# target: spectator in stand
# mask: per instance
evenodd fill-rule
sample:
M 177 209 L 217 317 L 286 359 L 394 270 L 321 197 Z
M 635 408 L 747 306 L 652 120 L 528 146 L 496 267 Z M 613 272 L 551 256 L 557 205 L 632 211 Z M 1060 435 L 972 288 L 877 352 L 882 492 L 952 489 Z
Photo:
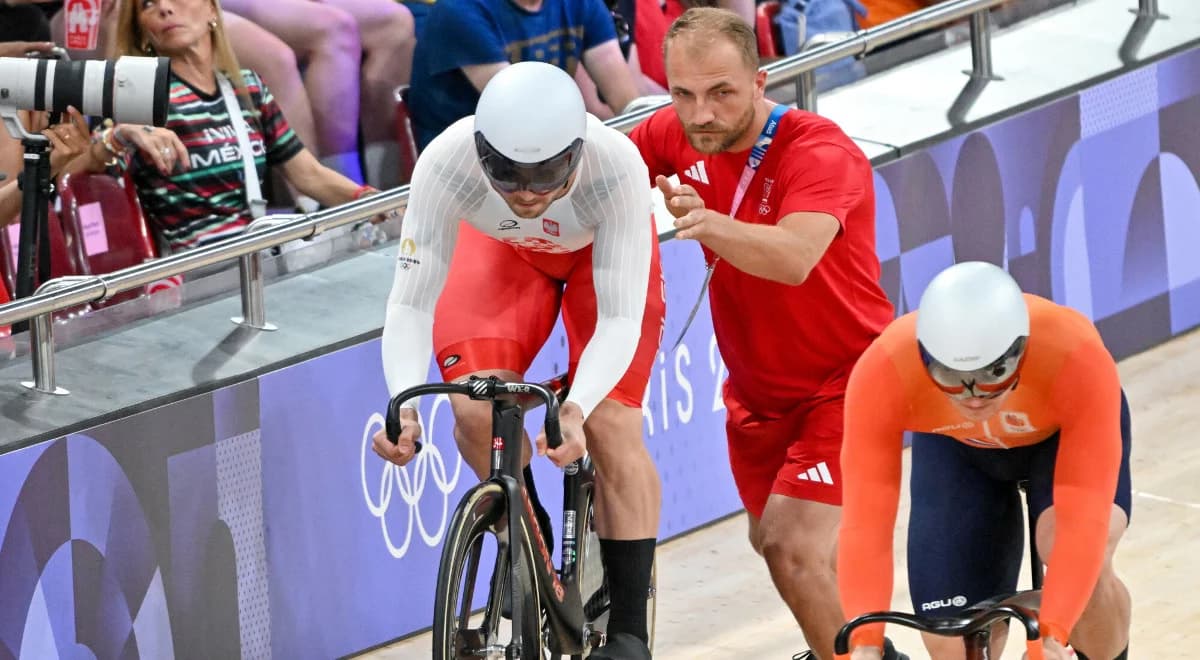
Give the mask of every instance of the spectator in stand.
M 324 163 L 358 181 L 366 180 L 376 187 L 391 187 L 399 184 L 399 146 L 396 141 L 391 109 L 395 108 L 394 90 L 409 81 L 415 42 L 413 16 L 406 7 L 392 0 L 271 0 L 223 0 L 223 7 L 250 20 L 272 33 L 293 49 L 295 58 L 305 65 L 304 79 L 319 135 L 318 150 Z M 358 137 L 360 118 L 364 145 L 362 159 L 366 171 L 359 170 Z M 365 117 L 360 108 L 370 109 Z
M 662 55 L 664 38 L 672 22 L 691 7 L 712 7 L 729 9 L 751 25 L 755 25 L 755 3 L 751 0 L 631 0 L 634 4 L 635 20 L 631 23 L 636 49 L 629 62 L 636 67 L 635 78 L 639 78 L 639 89 L 643 95 L 666 94 L 668 85 L 665 66 Z
M 319 139 L 312 106 L 293 51 L 285 42 L 255 23 L 223 8 L 222 12 L 225 28 L 235 55 L 243 65 L 257 73 L 271 91 L 297 137 L 320 158 L 323 140 Z M 119 0 L 101 0 L 101 26 L 97 48 L 90 50 L 70 50 L 72 59 L 102 59 L 112 52 Z M 353 158 L 345 159 L 347 171 L 341 172 L 357 181 L 363 179 L 356 149 L 352 146 Z M 292 195 L 299 209 L 306 212 L 316 211 L 319 205 L 315 200 L 300 194 L 292 188 Z M 56 40 L 62 42 L 65 38 L 62 11 L 51 19 L 51 28 Z M 336 169 L 342 165 L 333 158 L 330 166 Z
M 655 62 L 659 63 L 657 69 L 662 70 L 660 53 L 662 36 L 669 25 L 658 0 L 605 0 L 611 14 L 619 45 L 640 96 L 666 94 L 665 73 L 657 78 L 646 74 L 645 69 L 648 64 L 653 70 Z M 583 70 L 577 69 L 576 79 L 590 107 L 602 104 L 593 83 Z M 646 48 L 642 45 L 649 38 L 650 48 Z M 653 36 L 657 32 L 657 42 Z
M 321 145 L 325 142 L 318 131 L 312 103 L 300 71 L 300 65 L 292 48 L 275 34 L 246 18 L 227 10 L 222 10 L 225 28 L 235 55 L 242 66 L 258 74 L 271 91 L 292 129 L 305 145 L 319 157 L 323 154 Z M 356 180 L 361 179 L 360 165 L 355 159 L 347 171 L 337 170 Z M 336 169 L 337 161 L 326 163 Z
M 312 108 L 294 53 L 289 46 L 277 37 L 251 21 L 229 11 L 223 10 L 223 23 L 235 54 L 241 64 L 257 73 L 271 91 L 292 129 L 304 145 L 319 145 L 318 135 Z M 111 51 L 112 45 L 110 35 L 115 34 L 118 0 L 103 0 L 100 39 L 96 48 L 89 51 L 71 49 L 72 59 L 102 59 Z M 310 213 L 320 207 L 316 201 L 300 194 L 293 189 L 292 194 L 298 209 Z M 57 12 L 50 23 L 56 39 L 61 42 L 64 38 L 62 12 Z M 361 169 L 356 158 L 349 174 L 361 180 Z
M 431 6 L 424 30 L 415 50 L 409 105 L 418 147 L 423 149 L 436 135 L 459 119 L 473 114 L 480 92 L 493 75 L 511 63 L 530 60 L 550 63 L 574 75 L 581 62 L 607 104 L 604 108 L 587 107 L 601 118 L 612 117 L 638 96 L 637 88 L 620 49 L 610 12 L 603 0 L 512 0 L 504 3 L 485 0 L 440 0 Z
M 388 188 L 400 185 L 400 148 L 395 131 L 395 92 L 397 88 L 410 82 L 414 49 L 416 44 L 414 20 L 410 10 L 394 0 L 322 0 L 349 13 L 357 22 L 363 50 L 361 85 L 361 107 L 367 110 L 360 118 L 364 146 L 363 157 L 368 183 L 377 188 Z
M 665 66 L 661 57 L 663 40 L 671 22 L 666 16 L 664 7 L 660 0 L 633 0 L 635 18 L 632 27 L 636 49 L 634 56 L 630 58 L 631 63 L 636 64 L 640 76 L 639 89 L 644 94 L 667 94 L 667 84 Z
M 776 20 L 780 29 L 783 55 L 794 55 L 802 51 L 807 43 L 824 34 L 830 34 L 830 38 L 836 40 L 839 34 L 849 35 L 859 29 L 861 20 L 868 12 L 860 0 L 781 0 L 781 8 Z M 861 79 L 867 74 L 862 61 L 851 56 L 819 67 L 815 72 L 815 82 L 818 89 L 823 91 Z
M 755 26 L 755 12 L 756 4 L 754 0 L 664 0 L 663 8 L 669 25 L 682 15 L 687 9 L 698 7 L 710 7 L 727 9 L 734 12 L 751 26 Z
M 147 219 L 171 253 L 202 246 L 241 232 L 255 214 L 248 196 L 246 165 L 237 133 L 246 132 L 254 176 L 262 182 L 268 165 L 279 165 L 286 180 L 301 192 L 328 206 L 345 203 L 373 191 L 320 164 L 294 134 L 272 96 L 254 72 L 240 69 L 225 34 L 221 13 L 215 0 L 144 0 L 122 3 L 116 24 L 114 55 L 161 55 L 171 59 L 170 98 L 166 128 L 121 123 L 101 131 L 93 145 L 68 167 L 73 171 L 103 171 L 106 167 L 129 168 Z

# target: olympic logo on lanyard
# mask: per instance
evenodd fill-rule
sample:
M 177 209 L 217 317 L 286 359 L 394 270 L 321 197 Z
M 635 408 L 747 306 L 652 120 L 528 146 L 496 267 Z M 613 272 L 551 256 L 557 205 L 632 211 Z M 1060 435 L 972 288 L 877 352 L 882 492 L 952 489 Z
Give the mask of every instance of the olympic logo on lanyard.
M 445 531 L 450 510 L 450 495 L 456 487 L 464 465 L 456 449 L 453 453 L 453 474 L 447 474 L 447 465 L 440 450 L 433 442 L 426 429 L 433 429 L 439 409 L 444 405 L 449 406 L 449 397 L 443 393 L 434 400 L 427 422 L 422 424 L 423 448 L 408 465 L 401 467 L 380 459 L 369 450 L 375 431 L 384 427 L 385 420 L 382 414 L 372 413 L 363 431 L 360 453 L 360 476 L 365 503 L 373 516 L 379 519 L 384 542 L 390 554 L 398 560 L 406 555 L 412 542 L 415 528 L 422 542 L 431 548 L 439 544 Z M 394 494 L 407 509 L 407 521 L 401 542 L 397 545 L 386 516 L 392 503 Z M 422 516 L 420 502 L 427 488 L 439 493 L 442 501 L 440 518 L 436 526 L 428 526 Z M 373 496 L 368 485 L 369 475 L 374 475 L 376 470 L 380 470 L 377 495 Z

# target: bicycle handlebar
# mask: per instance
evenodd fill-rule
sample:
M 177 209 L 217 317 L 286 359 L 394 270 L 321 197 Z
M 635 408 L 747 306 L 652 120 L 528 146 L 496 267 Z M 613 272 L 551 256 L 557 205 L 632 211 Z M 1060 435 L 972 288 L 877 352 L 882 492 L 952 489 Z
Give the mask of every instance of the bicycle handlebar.
M 1025 629 L 1027 645 L 1031 650 L 1030 658 L 1041 657 L 1039 644 L 1040 634 L 1036 611 L 1006 599 L 978 609 L 969 609 L 963 613 L 971 616 L 927 618 L 901 612 L 891 611 L 872 612 L 856 617 L 845 624 L 839 631 L 835 639 L 835 653 L 840 655 L 850 653 L 849 643 L 852 631 L 861 626 L 876 623 L 894 623 L 923 632 L 944 636 L 955 636 L 966 637 L 988 629 L 993 623 L 1010 618 L 1020 621 Z M 1038 653 L 1032 652 L 1035 645 Z
M 560 446 L 562 441 L 559 420 L 559 392 L 565 390 L 565 382 L 560 376 L 540 384 L 523 382 L 504 382 L 495 377 L 481 378 L 473 376 L 466 382 L 432 383 L 411 387 L 397 394 L 389 402 L 385 423 L 387 437 L 394 445 L 397 441 L 401 430 L 399 411 L 404 402 L 414 398 L 430 394 L 458 394 L 467 396 L 473 400 L 493 400 L 505 396 L 533 396 L 540 399 L 546 407 L 544 426 L 546 431 L 548 447 L 553 448 Z

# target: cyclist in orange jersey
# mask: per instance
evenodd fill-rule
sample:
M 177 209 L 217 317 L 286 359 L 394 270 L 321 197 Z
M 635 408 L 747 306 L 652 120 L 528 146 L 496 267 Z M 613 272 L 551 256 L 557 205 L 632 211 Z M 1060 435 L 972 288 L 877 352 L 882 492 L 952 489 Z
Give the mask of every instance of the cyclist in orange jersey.
M 1129 592 L 1113 571 L 1112 555 L 1130 519 L 1129 414 L 1115 364 L 1093 324 L 1077 311 L 1022 291 L 1003 269 L 980 261 L 951 266 L 933 279 L 922 297 L 918 311 L 897 319 L 872 343 L 852 371 L 846 395 L 845 437 L 841 458 L 844 483 L 843 520 L 839 536 L 838 573 L 842 605 L 847 618 L 889 608 L 893 578 L 892 538 L 899 495 L 904 431 L 913 431 L 908 567 L 914 613 L 950 616 L 970 603 L 1015 590 L 1023 552 L 1024 528 L 1017 482 L 1027 481 L 1031 514 L 1036 520 L 1036 545 L 1046 571 L 1039 621 L 1047 659 L 1068 659 L 1068 641 L 1080 658 L 1106 659 L 1127 657 L 1130 611 Z M 858 629 L 851 642 L 853 660 L 878 658 L 883 638 L 882 624 Z M 962 658 L 962 640 L 927 635 L 924 642 L 933 659 Z

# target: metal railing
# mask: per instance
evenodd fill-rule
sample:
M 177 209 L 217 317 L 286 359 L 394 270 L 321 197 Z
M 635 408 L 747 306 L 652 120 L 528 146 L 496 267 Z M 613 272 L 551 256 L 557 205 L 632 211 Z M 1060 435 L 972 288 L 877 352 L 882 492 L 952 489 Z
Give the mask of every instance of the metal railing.
M 165 278 L 239 259 L 243 316 L 234 320 L 243 325 L 260 329 L 275 329 L 265 321 L 261 251 L 296 240 L 310 239 L 332 229 L 402 209 L 407 205 L 408 185 L 324 211 L 306 215 L 279 215 L 260 218 L 241 236 L 220 243 L 149 262 L 104 275 L 56 278 L 41 285 L 33 295 L 0 306 L 0 325 L 8 325 L 31 319 L 29 335 L 34 380 L 22 383 L 38 392 L 64 395 L 67 391 L 55 386 L 52 313 L 89 303 L 106 300 L 120 293 L 156 282 Z
M 233 321 L 258 330 L 275 330 L 266 320 L 260 252 L 296 240 L 310 239 L 329 230 L 406 208 L 409 190 L 407 185 L 327 210 L 307 215 L 274 215 L 259 219 L 237 238 L 100 276 L 60 278 L 46 282 L 33 295 L 0 306 L 0 326 L 31 320 L 29 335 L 34 380 L 24 384 L 44 394 L 67 393 L 55 384 L 52 313 L 104 299 L 167 278 L 239 258 L 242 315 Z M 797 97 L 800 107 L 815 111 L 816 95 L 811 76 L 816 68 L 849 57 L 861 57 L 881 47 L 964 18 L 971 18 L 972 80 L 994 80 L 991 63 L 989 10 L 1007 0 L 952 0 L 851 35 L 834 43 L 819 44 L 798 54 L 766 65 L 769 88 L 792 82 L 797 85 Z M 667 102 L 613 118 L 607 124 L 627 133 Z M 1160 18 L 1156 0 L 1139 0 L 1138 17 Z
M 976 16 L 972 24 L 971 43 L 973 68 L 970 73 L 974 77 L 992 77 L 990 42 L 990 10 L 1008 0 L 955 0 L 936 5 L 869 29 L 847 34 L 847 38 L 831 43 L 822 43 L 822 39 L 816 39 L 800 53 L 768 64 L 762 68 L 768 73 L 767 88 L 776 88 L 790 82 L 796 84 L 797 107 L 816 112 L 816 91 L 812 76 L 816 68 L 850 57 L 861 57 L 880 48 L 952 22 Z M 647 107 L 615 118 L 606 123 L 627 133 L 662 106 Z
M 1167 18 L 1167 15 L 1161 13 L 1158 8 L 1158 0 L 1139 0 L 1139 6 L 1135 13 L 1139 16 L 1151 18 Z

